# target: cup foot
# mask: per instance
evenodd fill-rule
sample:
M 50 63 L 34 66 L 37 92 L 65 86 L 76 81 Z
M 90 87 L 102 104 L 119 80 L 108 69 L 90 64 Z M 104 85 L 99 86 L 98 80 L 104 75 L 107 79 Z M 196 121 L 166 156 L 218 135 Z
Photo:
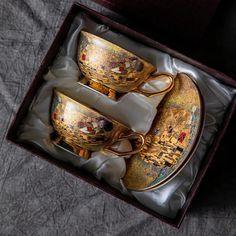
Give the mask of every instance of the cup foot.
M 88 86 L 105 95 L 109 97 L 109 98 L 113 100 L 117 100 L 117 93 L 116 91 L 101 84 L 91 80 L 88 82 Z
M 88 150 L 84 148 L 77 146 L 73 146 L 68 144 L 64 141 L 62 137 L 58 136 L 53 139 L 52 138 L 52 143 L 57 146 L 58 146 L 63 149 L 67 151 L 77 155 L 82 158 L 87 160 L 88 159 L 90 158 L 91 154 L 92 153 Z

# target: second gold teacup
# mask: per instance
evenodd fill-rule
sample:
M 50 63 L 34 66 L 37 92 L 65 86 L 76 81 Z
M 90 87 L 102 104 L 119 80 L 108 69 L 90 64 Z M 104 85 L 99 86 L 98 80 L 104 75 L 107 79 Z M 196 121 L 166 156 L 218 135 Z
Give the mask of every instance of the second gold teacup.
M 58 135 L 57 139 L 62 140 L 67 144 L 71 146 L 76 154 L 80 154 L 81 150 L 96 151 L 103 150 L 114 154 L 120 156 L 130 155 L 139 152 L 142 148 L 145 142 L 143 135 L 138 133 L 133 132 L 126 126 L 122 124 L 117 121 L 106 117 L 94 110 L 72 99 L 61 92 L 55 89 L 54 94 L 51 111 L 51 121 L 54 128 Z M 112 147 L 115 143 L 125 139 L 134 139 L 139 139 L 139 145 L 133 150 L 127 152 L 117 151 Z
M 107 87 L 119 93 L 126 93 L 132 91 L 144 94 L 144 95 L 149 96 L 168 92 L 174 85 L 173 77 L 170 75 L 165 73 L 156 75 L 152 75 L 157 69 L 150 63 L 128 51 L 116 45 L 90 33 L 83 31 L 80 34 L 78 50 L 78 62 L 81 72 L 90 81 L 97 83 L 95 87 L 99 87 L 99 84 Z M 158 91 L 149 91 L 144 88 L 146 83 L 153 82 L 162 83 Z

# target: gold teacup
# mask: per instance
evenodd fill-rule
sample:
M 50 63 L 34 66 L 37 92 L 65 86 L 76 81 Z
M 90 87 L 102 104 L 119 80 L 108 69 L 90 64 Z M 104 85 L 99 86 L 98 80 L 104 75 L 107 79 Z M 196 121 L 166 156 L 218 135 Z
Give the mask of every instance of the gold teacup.
M 88 157 L 90 151 L 97 151 L 102 150 L 107 151 L 119 156 L 131 155 L 137 153 L 141 150 L 145 143 L 144 136 L 138 133 L 132 132 L 131 129 L 115 120 L 108 118 L 94 110 L 72 99 L 61 92 L 55 89 L 51 109 L 51 122 L 58 136 L 54 142 L 58 143 L 62 141 L 71 147 L 73 152 L 82 156 Z M 138 145 L 130 151 L 126 152 L 122 152 L 115 150 L 112 146 L 117 142 L 124 140 L 125 139 L 133 140 L 134 139 L 138 140 Z
M 79 41 L 78 52 L 78 63 L 82 74 L 91 82 L 92 80 L 92 87 L 101 92 L 105 90 L 102 86 L 105 86 L 119 93 L 125 93 L 133 91 L 149 96 L 168 92 L 174 85 L 173 77 L 170 75 L 165 73 L 156 75 L 151 75 L 157 70 L 153 65 L 130 52 L 116 45 L 90 33 L 81 30 Z M 148 91 L 143 88 L 145 83 L 153 81 L 161 82 L 165 85 L 158 91 Z

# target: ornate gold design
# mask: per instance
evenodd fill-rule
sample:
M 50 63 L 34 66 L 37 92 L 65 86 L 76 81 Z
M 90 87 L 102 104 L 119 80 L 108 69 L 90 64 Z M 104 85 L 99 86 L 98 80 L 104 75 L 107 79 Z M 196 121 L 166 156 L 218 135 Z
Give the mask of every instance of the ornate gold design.
M 144 147 L 141 152 L 132 156 L 127 162 L 127 171 L 123 181 L 126 187 L 131 190 L 140 191 L 150 190 L 158 187 L 166 183 L 178 173 L 186 164 L 189 160 L 194 149 L 199 139 L 199 134 L 202 129 L 203 119 L 201 97 L 197 88 L 193 81 L 185 74 L 179 74 L 176 78 L 175 85 L 172 91 L 167 94 L 163 101 L 158 107 L 158 111 L 151 129 L 146 136 L 146 142 Z
M 109 94 L 104 87 L 109 88 L 119 93 L 124 93 L 132 91 L 138 92 L 148 96 L 169 92 L 173 88 L 174 82 L 172 75 L 163 73 L 156 75 L 151 75 L 157 70 L 153 65 L 130 52 L 118 46 L 99 37 L 84 31 L 82 31 L 79 39 L 78 56 L 78 64 L 83 75 L 89 80 L 94 81 L 103 86 L 98 86 L 92 87 L 105 94 Z M 153 80 L 163 80 L 166 85 L 161 91 L 153 92 L 144 91 L 142 88 L 143 84 Z
M 108 118 L 86 106 L 72 99 L 61 92 L 54 90 L 54 95 L 51 112 L 51 118 L 52 124 L 58 136 L 55 141 L 58 145 L 63 142 L 69 145 L 74 153 L 81 155 L 88 159 L 89 151 L 95 151 L 104 150 L 120 156 L 133 154 L 139 152 L 142 148 L 145 142 L 143 135 L 131 131 L 129 128 L 115 120 Z M 133 138 L 138 139 L 142 142 L 134 150 L 127 152 L 121 152 L 113 150 L 112 145 L 126 138 Z

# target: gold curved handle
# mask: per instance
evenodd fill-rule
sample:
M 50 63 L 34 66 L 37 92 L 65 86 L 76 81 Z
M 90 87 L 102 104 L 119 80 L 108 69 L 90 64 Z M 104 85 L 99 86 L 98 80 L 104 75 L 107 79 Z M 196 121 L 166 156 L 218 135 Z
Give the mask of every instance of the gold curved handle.
M 168 74 L 165 74 L 161 73 L 163 74 L 152 75 L 146 80 L 141 84 L 138 87 L 135 91 L 142 94 L 146 96 L 150 96 L 159 95 L 169 92 L 174 86 L 174 79 L 172 75 Z M 155 81 L 163 84 L 161 86 L 162 88 L 157 91 L 152 92 L 147 90 L 144 90 L 142 87 L 149 82 L 152 82 L 150 81 Z
M 125 135 L 123 134 L 119 135 L 121 136 L 115 140 L 110 144 L 106 145 L 103 149 L 105 151 L 107 151 L 118 156 L 123 156 L 135 154 L 141 151 L 145 143 L 145 139 L 143 135 L 138 133 L 133 132 L 133 133 Z M 131 139 L 135 138 L 136 136 L 140 141 L 140 143 L 138 147 L 133 150 L 124 152 L 120 151 L 115 151 L 117 150 L 112 149 L 112 147 L 116 142 L 124 140 L 131 138 Z

